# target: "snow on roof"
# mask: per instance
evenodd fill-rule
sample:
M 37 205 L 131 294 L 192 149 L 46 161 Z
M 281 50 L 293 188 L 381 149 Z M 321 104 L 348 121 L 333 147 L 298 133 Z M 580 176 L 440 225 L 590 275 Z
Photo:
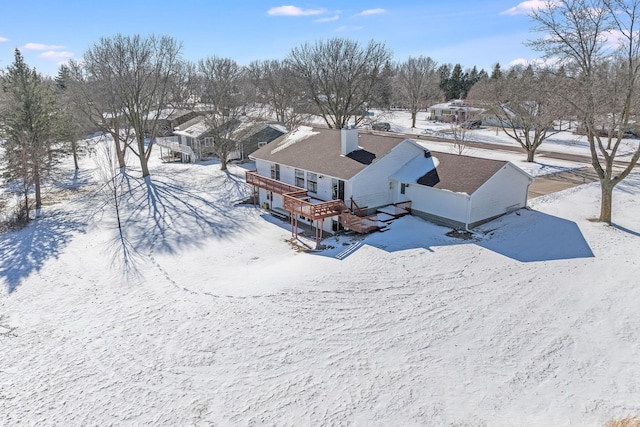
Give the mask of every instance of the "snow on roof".
M 182 135 L 197 138 L 211 128 L 206 123 L 204 116 L 199 116 L 189 121 L 188 121 L 177 128 L 174 133 L 178 135 Z
M 390 178 L 397 181 L 407 183 L 417 183 L 420 178 L 430 171 L 437 167 L 438 163 L 437 159 L 433 157 L 425 157 L 424 155 L 416 156 L 412 161 L 410 161 L 394 174 Z
M 308 138 L 319 133 L 320 132 L 313 131 L 313 128 L 306 126 L 300 126 L 299 128 L 292 132 L 287 135 L 287 136 L 277 143 L 277 145 L 272 151 L 271 149 L 271 154 L 274 154 L 291 146 L 300 141 L 304 140 Z
M 271 123 L 273 124 L 269 124 L 270 127 L 284 134 L 288 132 L 288 130 L 284 125 L 276 123 Z
M 441 103 L 430 106 L 429 109 L 453 109 L 457 110 L 476 111 L 482 111 L 482 109 L 480 108 L 470 106 L 451 101 L 452 102 Z

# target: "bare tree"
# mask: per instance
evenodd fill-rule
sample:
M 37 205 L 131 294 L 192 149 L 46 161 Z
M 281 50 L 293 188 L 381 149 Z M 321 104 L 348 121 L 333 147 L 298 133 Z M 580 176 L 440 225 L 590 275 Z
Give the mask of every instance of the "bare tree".
M 79 171 L 79 140 L 83 134 L 87 134 L 90 130 L 96 130 L 92 123 L 86 119 L 85 115 L 80 113 L 80 110 L 76 106 L 70 86 L 71 80 L 69 67 L 66 65 L 61 65 L 58 74 L 55 79 L 56 94 L 60 111 L 64 118 L 63 125 L 60 132 L 60 136 L 67 143 L 66 152 L 70 151 L 74 161 L 75 170 Z
M 487 109 L 495 118 L 502 131 L 519 144 L 527 152 L 527 162 L 534 162 L 535 152 L 548 137 L 558 132 L 554 127 L 554 122 L 562 117 L 563 111 L 559 106 L 556 95 L 549 88 L 552 83 L 551 74 L 544 72 L 536 73 L 531 66 L 526 67 L 514 66 L 508 72 L 494 78 L 482 80 L 471 89 L 468 99 L 477 102 Z
M 601 187 L 601 206 L 599 220 L 611 224 L 613 188 L 629 175 L 640 158 L 640 143 L 635 149 L 628 164 L 616 168 L 615 160 L 620 151 L 624 133 L 632 120 L 636 120 L 638 85 L 638 78 L 640 71 L 640 54 L 637 34 L 640 15 L 640 0 L 566 0 L 558 3 L 547 2 L 544 8 L 533 11 L 531 15 L 537 24 L 537 29 L 545 36 L 530 43 L 532 47 L 544 53 L 545 57 L 559 60 L 566 71 L 565 83 L 572 93 L 564 99 L 573 107 L 584 126 L 590 149 L 592 165 L 599 179 Z M 603 121 L 609 132 L 601 133 Z M 610 48 L 611 40 L 616 40 L 616 47 Z M 602 92 L 603 84 L 607 94 Z
M 351 119 L 356 125 L 363 119 L 367 104 L 372 101 L 383 77 L 383 67 L 391 57 L 391 53 L 383 43 L 371 41 L 364 47 L 357 42 L 342 38 L 335 38 L 325 41 L 319 41 L 313 44 L 307 43 L 292 50 L 287 59 L 296 75 L 304 82 L 305 92 L 313 101 L 329 128 L 344 128 Z
M 117 35 L 111 38 L 102 38 L 83 55 L 83 66 L 88 82 L 95 82 L 112 110 L 114 120 L 119 126 L 121 117 L 125 119 L 126 125 L 131 128 L 136 142 L 128 147 L 139 158 L 143 177 L 149 177 L 148 160 L 156 137 L 159 131 L 158 124 L 161 117 L 167 114 L 167 110 L 174 106 L 172 96 L 179 92 L 175 90 L 183 77 L 184 65 L 181 59 L 182 45 L 169 36 L 151 36 L 144 38 L 138 35 L 132 36 Z
M 420 57 L 410 57 L 404 62 L 398 64 L 395 81 L 397 95 L 402 104 L 408 108 L 411 115 L 412 127 L 415 128 L 417 114 L 420 109 L 427 107 L 428 102 L 441 98 L 442 94 L 440 88 L 440 77 L 437 67 L 437 63 L 429 57 L 418 56 Z
M 205 122 L 210 130 L 209 133 L 213 139 L 213 151 L 220 160 L 222 170 L 226 170 L 228 157 L 237 148 L 237 138 L 232 136 L 245 118 L 248 101 L 245 70 L 233 60 L 228 58 L 210 57 L 199 61 L 198 70 L 202 91 L 201 99 L 207 110 Z
M 452 149 L 457 155 L 461 155 L 466 154 L 469 150 L 467 136 L 467 128 L 459 125 L 455 123 L 451 123 L 449 131 L 453 137 L 453 144 Z
M 311 115 L 308 101 L 301 87 L 300 82 L 296 77 L 291 69 L 290 64 L 284 61 L 271 60 L 255 61 L 250 63 L 247 70 L 250 81 L 256 89 L 258 101 L 267 105 L 272 109 L 277 121 L 283 124 L 289 129 L 293 129 L 309 119 Z
M 72 60 L 68 62 L 69 77 L 66 83 L 66 91 L 78 116 L 82 116 L 96 129 L 112 137 L 120 171 L 124 172 L 126 166 L 126 158 L 125 154 L 132 141 L 131 129 L 128 125 L 122 111 L 122 105 L 119 98 L 114 90 L 116 84 L 114 80 L 115 77 L 106 63 L 108 59 L 106 55 L 99 60 L 96 56 L 99 52 L 94 52 L 94 61 L 89 63 L 77 62 Z
M 113 257 L 112 262 L 121 266 L 123 274 L 127 275 L 132 274 L 137 275 L 137 259 L 139 255 L 130 241 L 126 238 L 126 203 L 123 203 L 123 199 L 130 190 L 127 184 L 128 180 L 127 174 L 118 173 L 119 165 L 114 145 L 102 139 L 98 143 L 94 159 L 96 166 L 97 175 L 102 185 L 98 188 L 104 202 L 100 207 L 102 212 L 110 212 L 108 208 L 113 209 L 118 230 L 117 237 L 112 240 Z

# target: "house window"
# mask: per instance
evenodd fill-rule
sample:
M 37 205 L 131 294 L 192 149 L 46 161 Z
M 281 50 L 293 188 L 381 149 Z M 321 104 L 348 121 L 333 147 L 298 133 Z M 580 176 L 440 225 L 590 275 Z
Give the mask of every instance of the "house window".
M 295 185 L 298 187 L 304 188 L 305 184 L 305 175 L 303 170 L 295 169 Z
M 404 195 L 405 193 L 406 185 L 405 183 L 401 183 L 400 192 L 400 194 Z
M 280 180 L 280 165 L 278 164 L 271 164 L 271 178 L 275 180 Z
M 204 139 L 204 143 L 205 147 L 213 147 L 214 145 L 214 138 L 212 137 L 205 137 Z
M 317 193 L 317 174 L 309 172 L 307 174 L 307 190 L 313 193 Z

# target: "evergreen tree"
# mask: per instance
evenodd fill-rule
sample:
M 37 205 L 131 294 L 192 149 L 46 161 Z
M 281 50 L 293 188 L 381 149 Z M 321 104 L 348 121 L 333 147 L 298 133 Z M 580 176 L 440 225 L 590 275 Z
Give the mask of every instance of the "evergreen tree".
M 499 79 L 502 77 L 502 73 L 500 64 L 498 63 L 495 64 L 490 77 L 493 80 Z
M 447 99 L 457 99 L 461 98 L 464 94 L 465 82 L 465 75 L 460 64 L 456 64 L 453 69 L 450 77 L 448 86 Z
M 451 64 L 444 64 L 439 67 L 438 71 L 440 78 L 440 88 L 445 98 L 445 101 L 449 99 L 448 96 L 449 91 L 448 90 L 450 80 L 451 70 Z
M 67 86 L 70 76 L 70 71 L 67 65 L 61 65 L 57 74 L 54 80 L 57 88 L 63 90 L 67 88 Z
M 24 61 L 20 51 L 16 48 L 14 63 L 7 68 L 6 72 L 2 77 L 2 88 L 7 97 L 2 116 L 4 130 L 6 134 L 5 152 L 9 174 L 22 183 L 21 192 L 24 199 L 23 213 L 28 220 L 30 207 L 28 197 L 33 184 L 35 192 L 35 209 L 40 208 L 42 204 L 41 193 L 41 178 L 50 165 L 50 146 L 58 129 L 60 116 L 51 85 L 38 74 L 35 69 L 30 69 Z
M 480 79 L 480 75 L 475 65 L 469 72 L 465 72 L 464 79 L 464 87 L 463 92 L 461 98 L 466 99 L 468 94 L 470 90 Z

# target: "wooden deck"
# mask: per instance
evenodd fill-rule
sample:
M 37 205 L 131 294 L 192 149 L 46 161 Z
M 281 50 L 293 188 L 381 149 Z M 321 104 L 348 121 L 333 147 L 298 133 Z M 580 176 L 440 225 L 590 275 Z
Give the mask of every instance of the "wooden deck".
M 350 209 L 342 199 L 325 201 L 311 197 L 306 189 L 278 181 L 273 179 L 258 175 L 257 171 L 247 171 L 246 176 L 247 184 L 253 185 L 254 189 L 261 188 L 283 196 L 283 209 L 289 213 L 292 226 L 292 234 L 297 235 L 298 217 L 302 216 L 319 224 L 316 228 L 316 238 L 317 244 L 322 238 L 322 224 L 325 218 L 337 217 L 344 228 L 363 234 L 378 230 L 381 228 L 377 214 L 363 216 L 364 208 L 359 207 L 352 202 L 352 207 L 356 209 Z M 398 217 L 410 213 L 411 202 L 403 202 L 395 205 L 391 205 L 389 214 Z
M 298 192 L 307 194 L 307 191 L 303 188 L 302 188 L 259 175 L 256 171 L 248 171 L 246 174 L 246 183 L 255 186 L 277 194 L 296 193 Z

